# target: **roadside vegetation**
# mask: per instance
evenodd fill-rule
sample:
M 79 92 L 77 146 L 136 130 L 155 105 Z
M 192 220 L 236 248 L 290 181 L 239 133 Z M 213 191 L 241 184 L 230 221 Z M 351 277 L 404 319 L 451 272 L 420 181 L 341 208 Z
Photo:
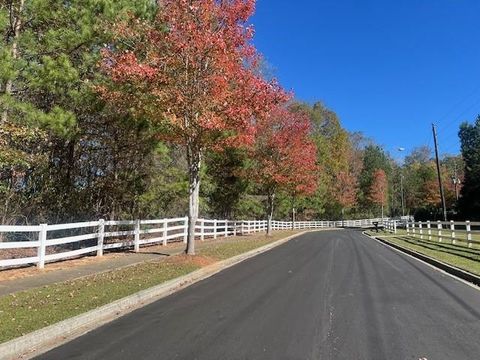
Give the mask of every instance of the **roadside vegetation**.
M 400 234 L 394 235 L 384 232 L 377 233 L 370 231 L 368 235 L 376 236 L 386 241 L 428 256 L 440 261 L 480 276 L 480 246 L 474 243 L 470 249 L 466 243 L 460 243 L 452 244 L 451 240 L 445 237 L 441 243 L 437 239 L 428 240 L 425 236 L 422 240 L 418 235 L 415 237 Z
M 164 260 L 148 262 L 119 269 L 82 278 L 20 292 L 0 297 L 0 343 L 23 335 L 30 332 L 80 314 L 137 292 L 187 274 L 209 264 L 235 256 L 299 232 L 300 231 L 277 231 L 270 237 L 260 234 L 243 237 L 232 237 L 219 242 L 206 243 L 198 249 L 198 256 L 190 257 L 183 255 L 171 256 Z

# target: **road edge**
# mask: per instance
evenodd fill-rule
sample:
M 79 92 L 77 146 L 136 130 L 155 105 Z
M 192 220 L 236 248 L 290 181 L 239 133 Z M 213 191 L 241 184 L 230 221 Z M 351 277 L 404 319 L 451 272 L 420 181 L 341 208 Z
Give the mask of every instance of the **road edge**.
M 480 290 L 480 277 L 474 274 L 454 266 L 433 258 L 429 256 L 407 248 L 401 246 L 390 242 L 388 240 L 378 237 L 369 235 L 362 231 L 362 234 L 385 245 L 394 249 L 428 265 L 433 268 L 440 271 L 477 289 Z
M 188 274 L 138 292 L 87 312 L 32 332 L 25 335 L 0 344 L 0 360 L 28 359 L 46 352 L 131 312 L 195 284 L 239 263 L 270 250 L 287 242 L 292 239 L 314 231 L 320 231 L 329 229 L 316 229 L 301 232 L 284 238 L 249 251 L 215 263 L 194 271 Z

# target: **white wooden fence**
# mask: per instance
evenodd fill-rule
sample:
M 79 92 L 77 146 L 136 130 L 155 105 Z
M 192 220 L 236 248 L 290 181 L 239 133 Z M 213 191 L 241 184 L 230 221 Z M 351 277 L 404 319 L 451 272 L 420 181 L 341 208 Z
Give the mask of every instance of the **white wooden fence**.
M 383 218 L 364 219 L 358 220 L 346 220 L 342 222 L 343 221 L 336 221 L 335 224 L 336 227 L 369 227 L 374 225 L 374 223 L 378 223 L 379 225 L 383 225 L 391 219 L 385 217 Z
M 447 222 L 438 221 L 434 222 L 428 221 L 423 222 L 407 222 L 407 235 L 420 238 L 422 240 L 435 240 L 439 242 L 451 242 L 452 244 L 463 243 L 470 247 L 474 244 L 480 244 L 480 222 L 469 222 L 471 221 L 457 222 L 453 221 Z
M 133 247 L 134 251 L 138 251 L 141 245 L 161 242 L 166 245 L 168 241 L 182 240 L 186 242 L 187 232 L 187 218 L 177 218 L 173 219 L 151 220 L 121 221 L 99 221 L 52 225 L 44 224 L 32 226 L 0 226 L 0 233 L 21 233 L 34 240 L 26 241 L 14 241 L 0 242 L 0 250 L 11 249 L 35 249 L 35 256 L 24 257 L 0 260 L 0 267 L 8 267 L 34 263 L 40 268 L 44 268 L 45 262 L 74 257 L 95 252 L 99 256 L 103 255 L 104 250 Z M 72 250 L 65 246 L 58 246 L 67 244 L 76 245 L 82 248 Z M 69 232 L 82 232 L 78 235 L 62 236 Z M 55 251 L 48 251 L 55 246 Z M 86 240 L 93 244 L 85 244 Z M 60 231 L 61 237 L 57 236 Z
M 44 268 L 45 263 L 94 253 L 98 256 L 102 256 L 105 250 L 120 249 L 132 249 L 137 253 L 142 245 L 158 243 L 164 245 L 171 242 L 187 241 L 188 223 L 187 217 L 168 219 L 124 221 L 106 221 L 102 219 L 97 221 L 53 225 L 47 224 L 20 226 L 0 225 L 0 232 L 10 236 L 14 241 L 0 242 L 0 252 L 11 249 L 20 249 L 24 250 L 10 257 L 0 256 L 0 268 L 10 267 L 31 264 L 36 264 L 38 268 Z M 267 220 L 246 220 L 240 221 L 199 219 L 196 224 L 195 233 L 197 239 L 224 237 L 267 231 Z M 334 228 L 339 227 L 359 227 L 372 225 L 376 221 L 382 222 L 382 219 L 365 219 L 367 220 L 327 221 L 298 221 L 293 224 L 289 221 L 272 221 L 272 230 L 303 229 Z

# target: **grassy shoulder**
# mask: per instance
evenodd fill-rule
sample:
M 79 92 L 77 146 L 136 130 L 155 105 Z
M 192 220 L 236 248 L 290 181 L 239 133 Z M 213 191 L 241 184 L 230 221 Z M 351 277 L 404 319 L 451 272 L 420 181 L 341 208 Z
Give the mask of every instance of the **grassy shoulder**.
M 476 248 L 469 248 L 465 245 L 453 244 L 446 242 L 440 242 L 432 240 L 421 239 L 417 237 L 403 236 L 388 236 L 376 235 L 380 238 L 383 238 L 387 241 L 431 257 L 448 264 L 475 274 L 480 275 L 480 250 Z
M 148 262 L 95 275 L 79 279 L 28 290 L 0 297 L 0 343 L 4 342 L 85 312 L 140 291 L 192 272 L 204 266 L 248 251 L 297 233 L 299 231 L 281 231 L 268 238 L 258 234 L 246 237 L 233 237 L 220 242 L 214 242 L 206 243 L 198 249 L 198 256 L 190 257 L 182 255 L 172 256 L 162 261 Z

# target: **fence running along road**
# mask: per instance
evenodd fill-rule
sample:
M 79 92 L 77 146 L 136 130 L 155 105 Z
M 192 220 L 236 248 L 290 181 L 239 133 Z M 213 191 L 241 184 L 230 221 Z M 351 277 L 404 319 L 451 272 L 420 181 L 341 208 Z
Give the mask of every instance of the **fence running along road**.
M 273 360 L 309 359 L 336 360 L 403 360 L 407 359 L 452 360 L 472 360 L 480 358 L 480 343 L 477 338 L 480 331 L 480 294 L 478 290 L 369 238 L 356 231 L 336 231 L 310 232 L 258 256 L 252 258 L 203 281 L 107 324 L 41 356 L 37 359 L 118 360 L 143 359 L 213 360 L 220 359 L 239 360 L 250 359 Z
M 166 245 L 172 242 L 187 241 L 188 227 L 188 217 L 151 220 L 106 221 L 102 219 L 95 221 L 64 224 L 48 224 L 15 226 L 7 225 L 0 225 L 0 232 L 7 240 L 0 243 L 0 269 L 31 264 L 36 264 L 39 269 L 44 268 L 46 262 L 56 261 L 96 253 L 97 256 L 102 256 L 105 250 L 122 249 L 133 249 L 137 253 L 141 246 L 156 244 Z M 195 235 L 199 239 L 234 236 L 266 231 L 267 227 L 267 220 L 244 220 L 240 221 L 199 219 L 196 224 Z M 375 221 L 380 223 L 389 219 L 372 219 L 337 221 L 298 221 L 293 224 L 289 221 L 272 221 L 272 230 L 303 229 L 313 229 L 343 227 L 360 227 L 371 226 Z M 1 255 L 1 251 L 16 250 L 17 254 L 10 256 Z
M 407 234 L 413 237 L 418 237 L 421 239 L 436 240 L 439 242 L 450 242 L 453 244 L 459 243 L 464 244 L 471 248 L 474 244 L 479 246 L 480 242 L 480 222 L 469 222 L 471 221 L 457 222 L 453 221 L 447 222 L 439 221 L 435 222 L 427 221 L 425 222 L 408 222 L 406 228 Z

